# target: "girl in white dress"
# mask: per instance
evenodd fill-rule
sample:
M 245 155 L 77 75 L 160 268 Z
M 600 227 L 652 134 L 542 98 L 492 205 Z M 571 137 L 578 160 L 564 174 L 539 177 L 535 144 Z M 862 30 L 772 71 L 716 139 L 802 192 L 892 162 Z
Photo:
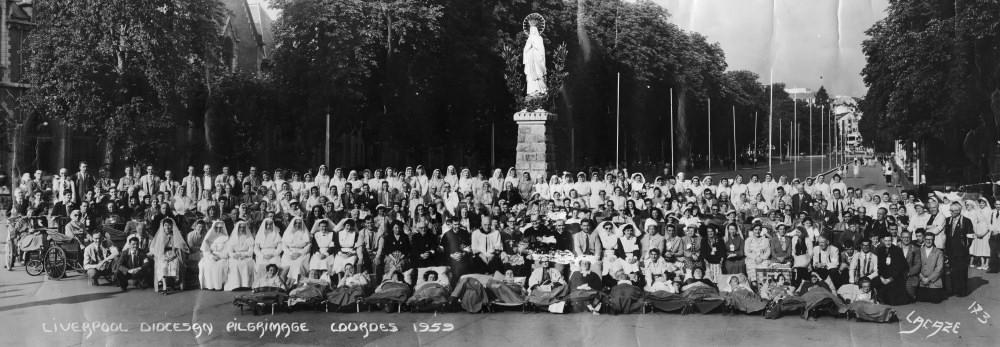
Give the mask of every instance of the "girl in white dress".
M 357 267 L 358 256 L 362 251 L 363 247 L 362 240 L 360 233 L 357 229 L 356 223 L 354 219 L 345 218 L 333 228 L 336 233 L 335 239 L 336 245 L 335 244 L 336 253 L 333 258 L 332 264 L 329 269 L 333 273 L 337 273 L 342 272 L 345 264 L 353 264 Z
M 310 260 L 309 270 L 314 273 L 318 271 L 321 275 L 329 269 L 332 261 L 331 251 L 335 246 L 334 236 L 336 238 L 336 233 L 332 232 L 330 225 L 330 221 L 326 219 L 319 219 L 314 222 L 310 233 L 312 234 L 316 246 Z
M 202 254 L 202 259 L 199 264 L 199 279 L 202 289 L 215 290 L 222 290 L 227 277 L 228 267 L 228 255 L 225 248 L 229 238 L 224 222 L 217 220 L 212 225 L 201 246 Z
M 227 243 L 227 250 L 229 254 L 229 271 L 225 286 L 225 290 L 230 291 L 243 288 L 251 288 L 253 283 L 253 275 L 255 270 L 254 259 L 253 260 L 255 242 L 254 237 L 250 232 L 246 222 L 241 221 L 234 224 L 234 231 Z
M 254 251 L 256 266 L 255 276 L 263 276 L 267 266 L 271 264 L 280 265 L 282 247 L 280 231 L 271 218 L 265 218 L 262 222 L 256 234 L 254 242 Z
M 307 275 L 308 267 L 310 260 L 311 236 L 305 226 L 301 217 L 295 217 L 285 231 L 281 239 L 282 248 L 281 267 L 283 274 L 289 284 L 292 285 L 299 283 L 299 278 Z

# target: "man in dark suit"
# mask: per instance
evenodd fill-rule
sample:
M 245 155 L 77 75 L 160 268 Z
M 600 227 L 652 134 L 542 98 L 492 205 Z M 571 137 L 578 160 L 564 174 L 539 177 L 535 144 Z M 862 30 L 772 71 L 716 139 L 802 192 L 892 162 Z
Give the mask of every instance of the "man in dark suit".
M 136 287 L 143 288 L 147 287 L 151 281 L 152 271 L 152 264 L 147 257 L 147 252 L 140 247 L 139 238 L 130 238 L 125 251 L 121 256 L 119 265 L 117 278 L 118 284 L 122 291 L 126 291 L 130 280 L 134 281 Z
M 95 178 L 87 171 L 88 167 L 87 162 L 81 162 L 79 166 L 79 171 L 74 178 L 77 196 L 75 201 L 84 201 L 84 197 L 86 193 L 92 190 L 96 182 Z
M 881 303 L 889 305 L 901 305 L 909 303 L 911 299 L 907 293 L 905 288 L 905 284 L 909 269 L 909 265 L 900 247 L 892 244 L 893 235 L 885 234 L 881 238 L 881 243 L 876 252 L 878 263 L 878 278 L 872 281 L 873 287 L 877 288 Z
M 900 246 L 909 268 L 906 277 L 906 291 L 909 296 L 916 298 L 916 289 L 920 281 L 919 277 L 921 269 L 920 246 L 912 242 L 912 234 L 908 231 L 904 231 L 900 233 Z
M 803 212 L 807 213 L 811 213 L 812 209 L 813 200 L 811 196 L 803 191 L 804 190 L 800 187 L 796 189 L 796 193 L 791 197 L 792 203 L 792 211 L 794 215 L 798 215 Z
M 887 218 L 888 211 L 885 208 L 879 207 L 876 213 L 876 218 L 873 222 L 868 225 L 866 232 L 866 236 L 869 238 L 874 236 L 875 237 L 881 238 L 886 235 L 890 235 L 889 231 L 889 222 Z
M 440 248 L 446 258 L 446 262 L 452 269 L 453 284 L 463 275 L 470 273 L 472 266 L 471 257 L 471 234 L 455 220 L 451 219 L 447 223 L 443 228 L 444 232 L 440 239 Z
M 971 220 L 961 215 L 962 209 L 962 205 L 956 202 L 951 204 L 950 209 L 951 216 L 946 219 L 944 232 L 946 236 L 945 247 L 946 264 L 950 271 L 950 280 L 946 284 L 951 294 L 960 297 L 964 297 L 968 294 L 967 290 L 968 270 L 970 259 L 968 235 L 973 233 L 973 228 Z

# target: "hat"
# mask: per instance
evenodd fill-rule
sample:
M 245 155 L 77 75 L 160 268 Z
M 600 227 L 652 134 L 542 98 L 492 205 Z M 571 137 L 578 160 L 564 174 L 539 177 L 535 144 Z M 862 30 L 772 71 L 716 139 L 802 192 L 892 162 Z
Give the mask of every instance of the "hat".
M 648 229 L 650 226 L 654 226 L 654 227 L 659 225 L 656 221 L 651 218 L 647 218 L 644 223 L 644 229 Z

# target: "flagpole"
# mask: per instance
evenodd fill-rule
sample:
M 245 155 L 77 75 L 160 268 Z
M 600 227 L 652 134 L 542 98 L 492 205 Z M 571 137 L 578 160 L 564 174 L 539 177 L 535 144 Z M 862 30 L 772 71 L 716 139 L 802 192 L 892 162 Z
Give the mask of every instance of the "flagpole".
M 673 174 L 675 169 L 675 145 L 674 122 L 674 107 L 673 103 L 674 101 L 673 88 L 670 88 L 670 131 L 671 147 L 671 174 Z
M 773 153 L 773 109 L 773 91 L 774 87 L 773 80 L 773 67 L 770 72 L 770 82 L 769 87 L 770 91 L 769 100 L 769 109 L 768 132 L 768 173 L 773 172 Z
M 616 140 L 616 144 L 615 167 L 617 171 L 619 168 L 619 161 L 620 147 L 619 149 L 620 141 L 619 137 L 620 135 L 620 73 L 621 72 L 617 73 L 616 92 L 616 134 L 615 136 Z
M 755 111 L 754 116 L 754 135 L 753 140 L 752 159 L 755 170 L 757 167 L 758 159 L 757 155 L 759 155 L 758 150 L 759 152 L 758 141 L 758 113 L 759 112 Z
M 734 171 L 738 170 L 737 158 L 738 158 L 737 150 L 736 137 L 736 122 L 735 105 L 733 105 L 732 108 L 733 133 L 733 159 Z
M 813 105 L 810 101 L 809 112 L 809 163 L 810 167 L 809 176 L 811 176 L 814 174 L 813 163 L 813 157 L 814 153 L 813 144 Z
M 797 146 L 798 142 L 796 136 L 793 135 L 797 133 L 797 98 L 793 98 L 793 133 L 792 140 L 794 144 L 792 148 L 796 148 L 795 153 L 796 155 L 793 160 L 793 178 L 797 178 L 797 164 L 798 158 L 797 153 L 798 155 Z
M 711 100 L 709 96 L 708 101 L 708 114 L 707 112 L 708 120 L 708 155 L 707 159 L 708 163 L 708 170 L 711 171 L 712 167 L 712 144 L 711 137 L 712 139 L 711 130 Z
M 826 163 L 825 148 L 825 135 L 826 131 L 825 124 L 825 105 L 821 105 L 821 116 L 820 114 L 821 122 L 821 140 L 820 142 L 821 166 L 820 170 L 823 171 L 825 167 Z

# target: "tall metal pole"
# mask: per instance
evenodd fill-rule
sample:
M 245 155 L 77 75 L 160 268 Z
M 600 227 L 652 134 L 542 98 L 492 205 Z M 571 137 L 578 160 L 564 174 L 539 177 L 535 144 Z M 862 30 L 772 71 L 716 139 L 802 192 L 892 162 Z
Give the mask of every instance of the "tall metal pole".
M 793 165 L 793 178 L 798 178 L 797 171 L 798 153 L 797 147 L 798 143 L 796 133 L 797 135 L 797 99 L 793 97 L 793 124 L 792 128 L 794 129 L 792 134 L 793 148 L 795 148 L 795 152 L 796 156 L 794 156 Z
M 782 153 L 781 148 L 780 148 L 782 144 L 782 131 L 783 121 L 779 119 L 779 132 L 778 130 L 779 135 L 779 139 L 778 143 L 779 145 L 778 149 L 779 157 L 779 164 L 782 163 L 784 155 L 783 157 Z
M 711 100 L 709 96 L 708 101 L 708 114 L 707 112 L 708 120 L 708 155 L 707 159 L 708 163 L 708 170 L 711 171 L 712 167 L 712 142 L 711 127 L 712 129 L 711 122 Z
M 825 124 L 825 105 L 821 105 L 821 116 L 820 114 L 821 122 L 821 140 L 820 142 L 821 166 L 820 170 L 823 172 L 826 164 L 825 139 L 825 135 L 826 131 Z
M 759 149 L 758 144 L 758 113 L 759 112 L 755 111 L 754 116 L 754 135 L 753 140 L 752 159 L 755 170 L 757 167 L 757 158 Z
M 814 153 L 813 144 L 813 106 L 810 102 L 809 109 L 809 162 L 810 168 L 809 175 L 813 176 L 814 172 L 813 165 L 813 157 Z
M 734 171 L 738 170 L 737 158 L 738 158 L 737 150 L 736 137 L 736 122 L 735 105 L 733 105 L 732 108 L 733 133 L 733 159 Z
M 327 167 L 331 166 L 331 132 L 331 115 L 328 111 L 326 114 L 325 139 L 325 163 Z
M 773 80 L 773 67 L 770 72 L 770 78 L 769 87 L 770 91 L 769 100 L 769 109 L 768 132 L 768 173 L 773 172 L 772 154 L 773 148 L 773 91 L 774 87 Z
M 620 140 L 619 138 L 620 134 L 620 73 L 621 72 L 617 73 L 616 92 L 616 136 L 615 134 L 616 144 L 615 167 L 617 171 L 619 168 L 619 160 L 620 148 L 619 150 Z
M 495 159 L 495 122 L 491 122 L 491 167 L 496 168 Z M 573 152 L 573 147 L 571 143 L 571 152 L 572 150 Z M 571 141 L 572 143 L 572 134 L 571 136 Z
M 671 157 L 671 175 L 676 170 L 675 163 L 675 144 L 674 121 L 674 107 L 673 103 L 674 101 L 673 88 L 670 88 L 670 137 L 671 145 L 670 143 Z

